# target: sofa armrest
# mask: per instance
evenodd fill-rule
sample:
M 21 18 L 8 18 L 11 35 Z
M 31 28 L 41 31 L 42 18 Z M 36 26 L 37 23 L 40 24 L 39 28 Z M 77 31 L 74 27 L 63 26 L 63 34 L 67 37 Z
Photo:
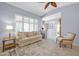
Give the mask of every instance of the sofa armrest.
M 17 36 L 16 37 L 16 41 L 19 41 L 21 38 Z

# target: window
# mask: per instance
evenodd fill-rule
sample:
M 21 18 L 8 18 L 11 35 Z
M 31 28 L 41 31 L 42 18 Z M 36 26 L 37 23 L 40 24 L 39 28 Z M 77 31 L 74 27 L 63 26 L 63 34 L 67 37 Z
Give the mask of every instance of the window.
M 34 31 L 34 19 L 30 18 L 30 32 Z
M 15 16 L 16 21 L 22 21 L 22 16 L 18 15 Z
M 35 19 L 32 18 L 19 15 L 14 16 L 16 17 L 15 21 L 16 19 L 16 32 L 29 32 L 30 30 L 30 32 L 34 31 L 38 31 L 38 21 L 39 20 Z
M 29 23 L 24 23 L 24 32 L 29 32 Z
M 35 26 L 34 31 L 38 31 L 38 25 L 36 23 Z
M 22 23 L 20 22 L 16 22 L 16 32 L 22 32 Z
M 38 21 L 39 20 L 35 19 L 34 26 L 34 31 L 38 31 Z
M 16 32 L 21 32 L 23 30 L 22 27 L 22 16 L 18 15 L 15 16 L 16 24 Z
M 24 17 L 24 22 L 30 23 L 29 22 L 29 18 L 28 17 Z
M 32 28 L 34 28 L 32 23 L 31 25 L 30 23 L 30 32 L 34 31 L 34 29 Z
M 23 22 L 24 26 L 24 32 L 29 32 L 29 18 L 28 17 L 24 17 L 23 21 L 24 20 Z
M 34 19 L 30 18 L 30 23 L 34 23 Z

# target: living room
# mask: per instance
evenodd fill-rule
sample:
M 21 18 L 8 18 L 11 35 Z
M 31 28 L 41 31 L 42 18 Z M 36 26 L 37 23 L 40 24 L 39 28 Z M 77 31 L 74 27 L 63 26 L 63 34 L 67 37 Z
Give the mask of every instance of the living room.
M 79 3 L 75 2 L 74 3 L 72 2 L 57 2 L 57 8 L 53 7 L 50 4 L 47 9 L 44 9 L 44 7 L 46 3 L 44 2 L 40 3 L 42 2 L 0 2 L 0 55 L 3 56 L 8 56 L 12 55 L 19 56 L 59 56 L 74 55 L 78 56 L 79 54 L 79 50 L 78 52 L 79 46 L 79 42 L 77 41 L 79 41 L 78 37 L 79 39 L 79 35 L 78 31 L 79 33 L 78 27 L 79 23 L 78 22 L 79 16 L 78 18 L 79 12 Z M 73 43 L 72 49 L 71 50 L 70 46 L 66 47 L 64 46 L 60 47 L 58 43 L 56 43 L 56 39 L 61 35 L 61 36 L 65 36 L 65 38 L 67 33 L 68 35 L 68 32 L 71 32 L 76 34 L 76 36 Z M 17 44 L 16 42 L 15 46 L 16 44 L 16 48 L 11 48 L 14 50 L 16 50 L 14 54 L 14 51 L 10 51 L 11 49 L 9 49 L 5 51 L 4 51 L 5 49 L 3 48 L 4 46 L 3 42 L 6 40 L 10 40 L 10 38 L 15 39 L 16 39 Z M 44 30 L 43 36 L 41 33 L 42 27 Z M 43 37 L 44 35 L 44 39 Z M 28 37 L 25 37 L 26 36 Z M 72 52 L 69 52 L 70 51 Z M 63 52 L 65 53 L 62 53 Z

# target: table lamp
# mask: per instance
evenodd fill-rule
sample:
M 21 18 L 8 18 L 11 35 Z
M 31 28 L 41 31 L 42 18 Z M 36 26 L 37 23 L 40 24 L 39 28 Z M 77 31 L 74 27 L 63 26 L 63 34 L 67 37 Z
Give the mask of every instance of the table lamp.
M 9 33 L 9 40 L 11 37 L 11 31 L 13 30 L 13 26 L 12 25 L 8 25 L 7 24 L 6 29 Z

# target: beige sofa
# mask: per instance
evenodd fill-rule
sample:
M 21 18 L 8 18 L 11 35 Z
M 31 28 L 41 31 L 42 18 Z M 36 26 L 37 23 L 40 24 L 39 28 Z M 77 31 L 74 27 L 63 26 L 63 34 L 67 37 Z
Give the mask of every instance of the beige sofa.
M 37 32 L 18 32 L 17 36 L 16 37 L 16 41 L 19 46 L 24 46 L 38 41 L 42 40 L 42 38 L 41 34 L 40 34 Z

